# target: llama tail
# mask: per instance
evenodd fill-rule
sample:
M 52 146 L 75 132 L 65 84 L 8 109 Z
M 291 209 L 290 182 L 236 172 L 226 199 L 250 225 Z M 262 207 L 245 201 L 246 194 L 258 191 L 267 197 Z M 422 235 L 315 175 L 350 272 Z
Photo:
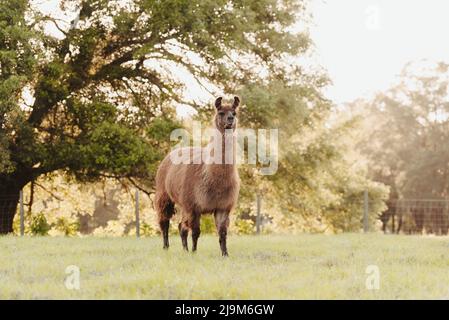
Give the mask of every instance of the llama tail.
M 155 202 L 155 208 L 158 214 L 159 221 L 168 220 L 172 219 L 171 218 L 175 213 L 175 207 L 173 202 L 170 198 L 167 193 L 163 192 L 159 193 L 156 193 Z

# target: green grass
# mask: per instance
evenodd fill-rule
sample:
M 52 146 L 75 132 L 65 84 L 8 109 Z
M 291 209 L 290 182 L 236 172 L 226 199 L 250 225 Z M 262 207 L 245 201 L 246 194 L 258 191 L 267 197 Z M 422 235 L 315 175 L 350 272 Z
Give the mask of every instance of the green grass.
M 171 237 L 172 246 L 168 252 L 162 251 L 160 238 L 94 238 L 6 237 L 0 238 L 0 299 L 186 299 L 401 299 L 416 298 L 449 299 L 449 237 L 396 236 L 376 234 L 346 234 L 342 235 L 258 236 L 229 236 L 230 258 L 220 257 L 217 236 L 201 236 L 199 244 L 199 252 L 195 254 L 182 252 L 179 237 Z M 66 268 L 70 265 L 80 266 L 81 290 L 69 290 L 64 286 Z M 380 290 L 368 290 L 365 283 L 367 278 L 366 269 L 368 265 L 378 265 L 380 272 Z

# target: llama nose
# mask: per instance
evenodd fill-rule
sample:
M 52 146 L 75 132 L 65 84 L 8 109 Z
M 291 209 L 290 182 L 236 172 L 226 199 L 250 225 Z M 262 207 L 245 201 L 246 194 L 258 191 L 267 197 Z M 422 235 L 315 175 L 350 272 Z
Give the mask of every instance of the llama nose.
M 228 122 L 233 122 L 234 118 L 233 116 L 228 116 Z

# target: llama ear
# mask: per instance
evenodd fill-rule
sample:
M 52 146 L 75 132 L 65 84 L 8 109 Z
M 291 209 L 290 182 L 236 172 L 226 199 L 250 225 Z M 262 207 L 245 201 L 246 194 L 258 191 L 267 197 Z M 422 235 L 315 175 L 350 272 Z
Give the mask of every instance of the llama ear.
M 237 96 L 234 97 L 233 109 L 235 109 L 239 106 L 240 102 L 240 98 Z
M 219 109 L 222 107 L 222 99 L 223 99 L 222 97 L 218 97 L 215 102 L 215 106 L 218 110 Z

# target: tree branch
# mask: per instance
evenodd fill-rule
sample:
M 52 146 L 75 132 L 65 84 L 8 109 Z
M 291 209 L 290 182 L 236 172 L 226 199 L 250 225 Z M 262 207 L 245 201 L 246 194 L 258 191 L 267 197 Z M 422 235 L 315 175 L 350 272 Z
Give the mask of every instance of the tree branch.
M 34 182 L 35 185 L 41 188 L 48 193 L 53 197 L 59 201 L 62 201 L 63 199 L 56 195 L 52 192 L 40 184 L 36 182 Z

